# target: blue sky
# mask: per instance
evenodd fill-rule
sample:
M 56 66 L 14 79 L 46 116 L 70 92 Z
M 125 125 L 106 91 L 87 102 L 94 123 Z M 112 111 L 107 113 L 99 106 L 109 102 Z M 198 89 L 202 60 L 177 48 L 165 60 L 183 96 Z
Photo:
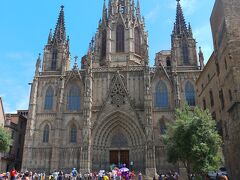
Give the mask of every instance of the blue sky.
M 36 60 L 39 53 L 43 53 L 43 48 L 46 43 L 50 28 L 55 29 L 55 26 L 61 5 L 65 5 L 65 20 L 67 33 L 70 37 L 72 59 L 77 54 L 80 58 L 86 53 L 90 39 L 95 34 L 98 23 L 102 13 L 103 0 L 2 0 L 0 10 L 0 22 L 1 26 L 0 31 L 1 38 L 0 47 L 0 94 L 3 98 L 5 112 L 14 112 L 19 109 L 28 109 L 30 86 L 27 84 L 32 81 L 34 73 Z M 155 54 L 161 50 L 170 49 L 170 35 L 172 31 L 176 13 L 176 0 L 140 0 L 142 14 L 145 18 L 146 24 L 146 29 L 149 33 L 150 59 L 152 65 Z M 181 0 L 186 22 L 191 22 L 193 30 L 194 36 L 198 42 L 198 46 L 202 46 L 206 61 L 212 53 L 212 41 L 210 25 L 209 21 L 214 2 L 214 0 Z

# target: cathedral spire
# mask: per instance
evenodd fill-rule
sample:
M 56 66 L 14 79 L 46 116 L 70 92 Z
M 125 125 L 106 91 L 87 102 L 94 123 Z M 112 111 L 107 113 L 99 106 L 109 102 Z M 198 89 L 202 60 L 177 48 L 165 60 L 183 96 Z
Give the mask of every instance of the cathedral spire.
M 52 30 L 51 28 L 49 33 L 48 40 L 48 44 L 51 44 L 52 40 Z
M 180 35 L 180 34 L 184 34 L 186 33 L 187 35 L 187 27 L 183 13 L 182 8 L 180 2 L 180 0 L 177 0 L 177 9 L 176 16 L 176 20 L 175 25 L 176 23 L 176 29 L 175 34 Z
M 203 70 L 204 66 L 204 57 L 201 47 L 199 47 L 199 55 L 198 53 L 199 57 L 199 61 L 201 70 Z
M 192 28 L 190 23 L 189 22 L 188 28 L 189 36 L 192 37 L 193 36 L 192 32 Z
M 60 12 L 56 26 L 53 38 L 53 41 L 59 43 L 64 43 L 66 39 L 65 25 L 64 18 L 64 7 L 62 4 Z
M 107 19 L 107 11 L 106 4 L 106 0 L 104 0 L 103 8 L 102 17 L 102 21 L 104 22 L 105 21 L 106 23 Z
M 136 14 L 138 18 L 139 16 L 140 18 L 140 13 L 141 15 L 140 10 L 140 5 L 139 0 L 137 0 Z
M 112 0 L 109 0 L 108 3 L 108 15 L 111 16 L 113 12 L 112 11 Z

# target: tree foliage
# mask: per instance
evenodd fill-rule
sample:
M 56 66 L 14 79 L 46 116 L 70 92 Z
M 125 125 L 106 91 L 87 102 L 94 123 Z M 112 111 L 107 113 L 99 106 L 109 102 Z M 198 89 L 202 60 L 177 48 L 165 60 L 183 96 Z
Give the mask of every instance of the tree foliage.
M 193 174 L 204 174 L 210 171 L 217 170 L 221 164 L 222 160 L 221 151 L 222 142 L 221 138 L 216 129 L 216 124 L 208 111 L 204 111 L 197 107 L 192 111 L 187 105 L 181 109 L 177 109 L 176 114 L 176 122 L 168 126 L 168 130 L 164 141 L 166 145 L 167 153 L 169 162 L 174 163 L 181 162 L 185 167 L 187 169 L 188 175 Z
M 7 152 L 9 149 L 10 144 L 11 146 L 11 137 L 8 131 L 1 127 L 0 128 L 0 152 Z

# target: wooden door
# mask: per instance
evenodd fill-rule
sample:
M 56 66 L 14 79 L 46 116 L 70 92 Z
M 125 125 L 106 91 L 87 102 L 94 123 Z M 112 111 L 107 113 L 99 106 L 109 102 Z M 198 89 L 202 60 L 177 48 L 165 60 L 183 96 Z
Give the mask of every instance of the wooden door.
M 118 160 L 118 152 L 120 151 L 114 150 L 112 151 L 110 151 L 110 165 L 114 164 L 117 165 L 118 165 L 119 161 Z
M 120 152 L 120 163 L 122 164 L 126 164 L 127 167 L 129 167 L 129 151 L 127 150 L 123 150 L 121 151 Z

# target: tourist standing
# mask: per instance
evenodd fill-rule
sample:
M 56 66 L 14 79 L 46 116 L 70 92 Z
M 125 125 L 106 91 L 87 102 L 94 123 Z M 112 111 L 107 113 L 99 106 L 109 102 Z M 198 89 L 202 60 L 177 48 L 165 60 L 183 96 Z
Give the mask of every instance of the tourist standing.
M 11 180 L 15 180 L 17 175 L 17 172 L 14 167 L 10 172 L 10 178 Z

